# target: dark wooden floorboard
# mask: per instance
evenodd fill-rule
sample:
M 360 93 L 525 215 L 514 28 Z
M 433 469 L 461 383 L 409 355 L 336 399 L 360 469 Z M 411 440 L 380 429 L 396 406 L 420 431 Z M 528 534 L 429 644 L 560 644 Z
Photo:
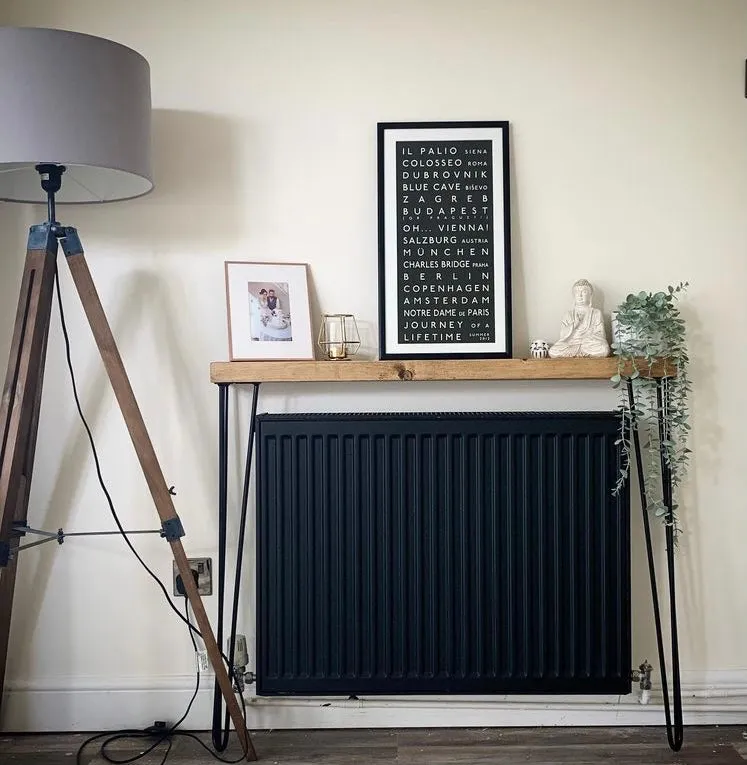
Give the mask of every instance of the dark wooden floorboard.
M 261 762 L 271 765 L 386 765 L 572 765 L 607 765 L 614 762 L 623 765 L 744 765 L 747 760 L 747 740 L 744 727 L 692 727 L 685 730 L 685 745 L 680 753 L 670 752 L 663 728 L 568 728 L 369 730 L 329 730 L 259 731 L 252 734 Z M 88 735 L 46 735 L 0 736 L 0 765 L 74 765 L 77 749 Z M 216 761 L 190 739 L 176 739 L 166 765 L 205 765 Z M 111 751 L 119 759 L 141 751 L 143 742 L 130 741 L 117 744 Z M 83 757 L 83 765 L 106 765 L 95 743 Z M 233 759 L 240 754 L 236 740 L 222 756 Z M 153 754 L 139 761 L 142 765 L 156 765 L 163 757 Z M 209 735 L 201 734 L 202 741 L 209 742 Z
M 633 745 L 627 747 L 599 745 L 571 746 L 526 745 L 501 748 L 496 746 L 452 747 L 415 747 L 398 749 L 398 763 L 405 765 L 507 765 L 526 763 L 533 765 L 598 765 L 602 763 L 620 763 L 624 765 L 637 765 L 663 763 L 674 765 L 698 765 L 702 763 L 745 764 L 731 745 L 704 746 L 691 746 L 679 754 L 650 745 Z
M 398 740 L 402 746 L 412 741 L 427 741 L 429 745 L 479 742 L 495 743 L 504 746 L 513 744 L 526 745 L 530 744 L 575 745 L 586 743 L 596 744 L 600 742 L 621 744 L 632 743 L 659 745 L 666 742 L 666 733 L 664 727 L 592 727 L 588 728 L 568 727 L 545 727 L 541 728 L 496 728 L 418 729 L 397 731 Z M 720 743 L 728 743 L 741 746 L 747 744 L 743 734 L 747 727 L 733 726 L 686 727 L 684 738 L 704 745 Z

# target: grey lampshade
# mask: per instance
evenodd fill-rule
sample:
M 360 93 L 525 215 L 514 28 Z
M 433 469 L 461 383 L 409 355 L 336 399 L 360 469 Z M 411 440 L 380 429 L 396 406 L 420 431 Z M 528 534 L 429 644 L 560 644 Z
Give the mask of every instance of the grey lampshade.
M 57 201 L 61 203 L 107 202 L 140 196 L 152 190 L 150 68 L 145 58 L 126 46 L 95 36 L 55 29 L 0 27 L 0 200 L 23 202 L 46 202 L 46 193 L 41 189 L 39 175 L 34 168 L 37 163 L 53 163 L 67 166 Z

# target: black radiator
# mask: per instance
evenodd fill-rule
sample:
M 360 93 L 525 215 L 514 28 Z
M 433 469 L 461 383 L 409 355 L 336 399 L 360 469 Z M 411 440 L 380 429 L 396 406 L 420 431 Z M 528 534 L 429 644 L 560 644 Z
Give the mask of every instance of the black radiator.
M 258 419 L 257 526 L 258 585 L 257 692 L 263 695 L 570 693 L 630 693 L 629 496 L 612 496 L 619 467 L 618 424 L 614 413 L 550 413 L 261 415 Z

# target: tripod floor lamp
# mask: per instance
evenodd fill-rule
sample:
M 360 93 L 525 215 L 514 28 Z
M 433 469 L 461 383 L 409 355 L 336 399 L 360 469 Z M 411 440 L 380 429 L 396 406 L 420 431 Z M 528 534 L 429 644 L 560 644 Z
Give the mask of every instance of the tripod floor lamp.
M 0 104 L 4 105 L 0 122 L 0 201 L 47 204 L 47 221 L 31 227 L 5 385 L 0 402 L 0 698 L 5 672 L 19 542 L 28 527 L 27 512 L 39 418 L 44 367 L 59 242 L 161 521 L 162 535 L 171 547 L 221 692 L 248 760 L 257 759 L 232 684 L 196 586 L 180 539 L 184 532 L 86 262 L 77 231 L 56 221 L 56 203 L 101 203 L 133 198 L 151 191 L 150 138 L 151 106 L 149 64 L 141 55 L 123 45 L 88 35 L 52 29 L 0 27 Z

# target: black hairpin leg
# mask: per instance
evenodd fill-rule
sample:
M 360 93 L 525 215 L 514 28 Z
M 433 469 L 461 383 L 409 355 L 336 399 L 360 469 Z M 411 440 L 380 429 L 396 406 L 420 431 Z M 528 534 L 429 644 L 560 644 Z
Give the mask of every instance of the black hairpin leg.
M 225 574 L 227 530 L 229 419 L 229 384 L 219 382 L 219 465 L 218 488 L 219 493 L 218 514 L 218 554 L 217 581 L 218 609 L 216 631 L 216 639 L 219 646 L 223 651 L 223 636 L 225 585 Z M 213 698 L 212 742 L 217 751 L 225 751 L 228 739 L 228 730 L 223 721 L 223 706 L 221 697 L 216 688 Z
M 259 383 L 253 383 L 252 400 L 246 450 L 245 465 L 237 548 L 236 568 L 233 597 L 232 613 L 230 659 L 233 664 L 235 648 L 235 638 L 237 625 L 242 566 L 247 518 L 249 490 L 251 477 L 253 449 L 256 423 L 256 414 L 259 392 Z
M 218 644 L 222 646 L 224 615 L 228 499 L 229 415 L 229 383 L 219 383 L 219 482 L 218 555 L 217 583 L 218 587 L 218 620 L 216 632 Z M 259 390 L 259 383 L 253 383 L 253 392 L 248 437 L 239 529 L 237 543 L 237 554 L 231 618 L 230 643 L 228 649 L 228 657 L 232 670 L 234 669 L 235 647 L 243 554 L 254 438 Z M 213 700 L 213 715 L 212 736 L 213 744 L 218 751 L 224 751 L 227 747 L 229 731 L 229 723 L 228 716 L 222 721 L 223 701 L 217 688 Z M 237 678 L 234 672 L 234 679 L 238 686 L 243 688 L 243 678 Z
M 675 590 L 674 545 L 674 529 L 670 521 L 666 523 L 665 530 L 669 593 L 672 652 L 672 698 L 673 714 L 670 706 L 662 627 L 649 515 L 647 503 L 639 435 L 636 422 L 631 422 L 643 515 L 643 521 L 654 614 L 668 744 L 673 751 L 679 751 L 682 746 L 684 734 L 683 720 Z M 668 401 L 669 390 L 667 377 L 657 380 L 658 425 L 660 444 L 668 437 L 666 422 L 663 414 L 665 405 Z M 672 483 L 671 470 L 661 450 L 662 491 L 664 503 L 669 512 L 669 521 L 672 513 Z M 629 380 L 627 384 L 630 407 L 634 411 L 634 396 L 633 383 Z

